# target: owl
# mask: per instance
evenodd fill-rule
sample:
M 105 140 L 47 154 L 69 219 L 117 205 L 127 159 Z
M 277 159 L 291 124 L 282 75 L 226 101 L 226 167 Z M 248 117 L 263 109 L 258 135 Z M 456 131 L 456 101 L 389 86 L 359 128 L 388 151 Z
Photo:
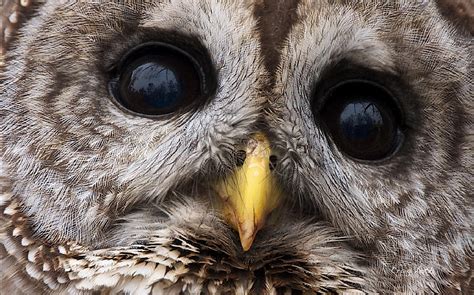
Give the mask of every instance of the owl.
M 161 1 L 5 1 L 2 12 L 3 62 L 0 71 L 0 294 L 363 294 L 372 293 L 473 294 L 473 189 L 474 119 L 472 3 L 468 1 L 226 0 L 171 0 Z

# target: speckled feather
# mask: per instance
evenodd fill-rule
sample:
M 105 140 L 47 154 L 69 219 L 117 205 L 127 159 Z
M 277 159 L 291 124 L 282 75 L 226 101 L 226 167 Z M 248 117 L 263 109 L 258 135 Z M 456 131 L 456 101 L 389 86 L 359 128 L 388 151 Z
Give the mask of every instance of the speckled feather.
M 136 293 L 278 294 L 298 290 L 308 294 L 332 292 L 468 293 L 472 292 L 473 186 L 474 120 L 472 38 L 443 17 L 435 1 L 257 1 L 174 1 L 117 3 L 69 2 L 46 1 L 35 5 L 8 48 L 0 75 L 0 190 L 0 253 L 2 293 L 56 293 L 86 294 L 94 291 Z M 352 161 L 337 150 L 311 113 L 311 96 L 331 68 L 342 63 L 355 64 L 396 77 L 407 118 L 408 131 L 402 150 L 390 160 L 372 165 Z M 140 118 L 125 112 L 112 103 L 106 86 L 109 70 L 131 47 L 153 39 L 183 43 L 210 57 L 218 85 L 214 95 L 200 109 L 159 120 Z M 286 192 L 284 205 L 258 234 L 250 252 L 241 252 L 237 234 L 226 225 L 212 203 L 211 183 L 234 168 L 236 152 L 252 132 L 259 130 L 267 132 L 279 161 L 274 170 Z

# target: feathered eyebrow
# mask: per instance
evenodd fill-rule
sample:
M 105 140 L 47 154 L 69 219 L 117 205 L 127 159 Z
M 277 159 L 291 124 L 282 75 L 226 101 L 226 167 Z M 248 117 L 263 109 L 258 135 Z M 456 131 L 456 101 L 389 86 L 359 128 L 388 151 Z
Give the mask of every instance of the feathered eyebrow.
M 397 75 L 396 54 L 395 50 L 381 38 L 376 31 L 369 28 L 361 28 L 351 32 L 350 37 L 346 43 L 342 47 L 328 45 L 328 48 L 332 48 L 330 53 L 325 58 L 326 63 L 321 67 L 324 69 L 330 68 L 335 65 L 346 62 L 350 65 L 355 65 L 378 72 L 385 73 L 388 75 Z M 331 42 L 335 41 L 330 39 L 323 42 Z
M 341 55 L 342 57 L 355 63 L 362 63 L 367 67 L 372 69 L 395 74 L 396 72 L 396 67 L 394 59 L 395 54 L 392 48 L 382 40 L 378 38 L 378 37 L 374 31 L 366 29 L 360 29 L 355 31 L 351 41 L 347 45 L 344 51 Z M 366 45 L 370 43 L 370 47 Z
M 160 42 L 173 44 L 175 46 L 184 50 L 192 55 L 199 60 L 204 59 L 208 59 L 210 55 L 208 51 L 197 36 L 188 34 L 175 30 L 171 30 L 149 27 L 144 27 L 138 26 L 129 39 L 134 40 L 127 47 L 127 49 L 116 56 L 112 61 L 108 63 L 108 67 L 110 70 L 116 66 L 120 65 L 127 53 L 137 46 L 146 43 Z

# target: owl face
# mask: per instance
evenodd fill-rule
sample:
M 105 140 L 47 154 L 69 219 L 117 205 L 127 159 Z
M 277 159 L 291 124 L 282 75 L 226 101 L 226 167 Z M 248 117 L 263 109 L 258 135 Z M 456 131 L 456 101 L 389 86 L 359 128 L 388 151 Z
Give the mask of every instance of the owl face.
M 270 292 L 276 290 L 390 292 L 461 290 L 469 277 L 472 246 L 472 98 L 472 40 L 460 34 L 441 17 L 435 2 L 325 1 L 173 1 L 149 3 L 77 3 L 65 5 L 51 1 L 36 7 L 36 13 L 23 27 L 7 56 L 0 84 L 0 192 L 18 204 L 18 213 L 26 218 L 31 236 L 39 245 L 79 245 L 75 253 L 63 253 L 55 270 L 68 278 L 57 290 L 130 290 L 126 282 L 146 277 L 146 290 L 160 292 Z M 99 265 L 98 260 L 156 263 L 149 272 L 123 274 Z M 5 245 L 14 220 L 4 213 L 1 243 Z M 174 277 L 157 274 L 163 264 Z M 96 274 L 110 274 L 106 281 L 98 280 Z M 17 258 L 21 269 L 29 262 Z M 123 279 L 113 284 L 114 274 Z M 159 263 L 153 255 L 167 258 Z

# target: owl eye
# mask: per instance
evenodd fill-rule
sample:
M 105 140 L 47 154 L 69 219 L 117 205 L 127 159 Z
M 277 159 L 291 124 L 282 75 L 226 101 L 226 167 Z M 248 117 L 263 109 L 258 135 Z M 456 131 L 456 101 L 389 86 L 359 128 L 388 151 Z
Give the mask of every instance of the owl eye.
M 320 111 L 319 116 L 334 142 L 342 152 L 355 159 L 370 161 L 381 160 L 393 155 L 398 149 L 402 141 L 403 135 L 401 129 L 401 113 L 396 101 L 389 92 L 379 85 L 368 81 L 349 80 L 339 84 L 329 90 L 324 100 L 324 104 Z
M 137 114 L 151 116 L 169 114 L 186 107 L 202 98 L 204 90 L 203 72 L 198 62 L 186 52 L 169 44 L 154 43 L 143 45 L 129 53 L 118 68 L 116 75 L 109 83 L 109 88 L 112 95 L 121 106 Z

